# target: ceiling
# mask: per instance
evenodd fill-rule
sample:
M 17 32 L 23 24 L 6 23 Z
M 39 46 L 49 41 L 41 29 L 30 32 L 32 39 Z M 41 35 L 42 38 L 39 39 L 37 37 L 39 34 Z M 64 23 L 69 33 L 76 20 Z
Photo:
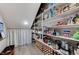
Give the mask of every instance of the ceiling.
M 29 27 L 30 28 L 31 27 L 36 15 L 38 10 L 40 6 L 40 3 L 0 3 L 0 13 L 3 15 L 4 19 L 5 22 L 8 28 L 24 28 Z M 26 21 L 28 22 L 28 25 L 24 25 L 25 20 Z

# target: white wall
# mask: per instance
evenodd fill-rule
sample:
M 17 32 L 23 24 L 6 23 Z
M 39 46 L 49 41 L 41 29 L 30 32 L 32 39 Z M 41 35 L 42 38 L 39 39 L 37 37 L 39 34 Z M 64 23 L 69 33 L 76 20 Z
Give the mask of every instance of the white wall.
M 31 36 L 31 29 L 27 29 L 19 28 L 11 28 L 7 29 L 8 38 L 7 41 L 8 39 L 7 44 L 10 45 L 15 45 L 15 47 L 19 47 L 17 46 L 22 45 L 31 44 L 32 41 Z
M 1 53 L 3 49 L 7 46 L 6 43 L 6 38 L 0 41 L 0 51 Z M 0 22 L 3 22 L 4 24 L 4 33 L 6 36 L 6 29 L 5 24 L 2 17 L 0 15 Z
M 31 30 L 27 30 L 27 44 L 33 43 L 32 42 L 32 30 L 30 29 Z

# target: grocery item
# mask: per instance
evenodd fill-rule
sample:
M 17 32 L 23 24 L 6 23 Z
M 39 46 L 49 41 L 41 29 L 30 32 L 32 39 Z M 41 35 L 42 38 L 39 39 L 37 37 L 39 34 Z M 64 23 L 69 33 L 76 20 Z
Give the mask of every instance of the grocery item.
M 70 29 L 64 29 L 63 36 L 68 37 L 70 37 Z
M 66 25 L 66 23 L 62 20 L 61 20 L 57 22 L 57 26 L 60 25 Z
M 76 6 L 76 3 L 71 3 L 70 5 L 70 9 L 72 9 L 76 8 L 75 4 Z
M 54 29 L 53 35 L 58 36 L 60 35 L 59 32 L 58 32 Z
M 61 15 L 61 11 L 63 11 L 59 8 L 57 8 L 56 11 L 56 15 Z
M 69 5 L 65 5 L 67 6 L 64 6 L 63 11 L 64 12 L 70 10 L 70 6 Z
M 79 5 L 79 3 L 76 3 L 75 6 L 78 7 Z
M 79 15 L 77 13 L 73 19 L 74 24 L 79 24 Z
M 49 11 L 49 17 L 51 17 L 55 16 L 55 6 L 53 6 Z
M 47 34 L 51 34 L 53 32 L 49 31 L 48 30 Z
M 49 46 L 50 44 L 51 46 L 52 42 L 49 38 L 48 43 Z
M 70 9 L 73 9 L 79 6 L 79 3 L 71 3 L 70 5 Z
M 68 50 L 68 43 L 64 41 L 62 41 L 62 46 L 61 47 L 66 50 Z
M 54 29 L 53 35 L 57 36 L 56 35 L 56 30 Z
M 43 17 L 44 20 L 48 18 L 49 18 L 49 14 L 47 13 L 45 13 Z
M 74 54 L 77 55 L 79 55 L 79 49 L 75 49 L 77 50 L 74 50 Z
M 48 28 L 44 26 L 43 29 L 45 34 L 46 33 L 48 32 Z
M 43 40 L 47 45 L 48 42 L 48 38 L 46 37 L 44 37 Z
M 68 20 L 67 25 L 73 25 L 74 24 L 73 19 L 73 17 L 70 17 Z
M 79 31 L 77 31 L 73 34 L 73 38 L 78 39 L 79 41 Z
M 49 17 L 51 17 L 55 16 L 55 8 L 56 4 L 54 3 L 50 3 L 49 6 L 50 7 L 52 6 L 52 9 L 51 7 L 49 11 Z

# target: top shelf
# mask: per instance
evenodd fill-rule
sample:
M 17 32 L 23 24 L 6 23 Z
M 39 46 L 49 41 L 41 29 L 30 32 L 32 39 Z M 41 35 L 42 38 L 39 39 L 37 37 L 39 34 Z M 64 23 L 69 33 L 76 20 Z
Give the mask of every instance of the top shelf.
M 68 28 L 66 27 L 71 28 L 78 28 L 79 26 L 79 25 L 63 25 L 60 27 L 61 26 L 56 26 L 54 25 L 58 22 L 57 21 L 67 17 L 70 15 L 71 15 L 79 11 L 79 7 L 74 7 L 76 8 L 73 8 L 67 11 L 62 13 L 61 15 L 57 15 L 52 17 L 46 18 L 48 19 L 43 20 L 43 22 L 40 22 L 44 25 L 42 26 L 52 27 L 53 25 L 53 28 Z M 49 8 L 47 9 L 42 13 L 35 18 L 42 17 L 43 17 L 43 13 L 44 13 L 50 9 L 51 8 L 52 8 L 52 6 Z M 64 4 L 60 4 L 62 3 L 58 4 L 57 3 L 57 7 L 61 5 L 66 5 Z M 66 4 L 67 4 L 67 3 L 66 2 Z M 41 20 L 42 20 L 42 19 L 41 18 Z
M 51 17 L 47 19 L 44 20 L 44 22 L 50 22 L 48 21 L 52 22 L 50 21 L 56 21 L 56 19 L 59 19 L 64 18 L 74 13 L 79 11 L 79 7 L 75 7 L 77 8 L 74 8 L 62 13 L 61 15 L 57 15 L 53 17 Z
M 59 29 L 63 28 L 61 29 L 68 28 L 79 28 L 79 25 L 74 24 L 72 25 L 62 25 L 49 27 L 50 28 L 59 28 L 57 29 L 61 28 Z
M 51 9 L 53 6 L 50 6 L 50 7 L 46 9 L 40 14 L 35 18 L 38 18 L 42 16 L 42 14 L 43 14 Z M 55 5 L 56 8 L 61 6 L 64 5 L 69 4 L 67 3 L 56 3 L 56 7 Z

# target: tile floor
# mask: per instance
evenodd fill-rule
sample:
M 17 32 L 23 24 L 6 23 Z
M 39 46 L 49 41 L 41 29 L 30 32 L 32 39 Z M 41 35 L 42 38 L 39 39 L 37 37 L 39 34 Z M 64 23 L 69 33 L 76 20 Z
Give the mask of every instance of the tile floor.
M 43 54 L 37 47 L 32 44 L 28 45 L 27 45 L 16 47 L 15 50 L 15 55 L 43 55 Z

